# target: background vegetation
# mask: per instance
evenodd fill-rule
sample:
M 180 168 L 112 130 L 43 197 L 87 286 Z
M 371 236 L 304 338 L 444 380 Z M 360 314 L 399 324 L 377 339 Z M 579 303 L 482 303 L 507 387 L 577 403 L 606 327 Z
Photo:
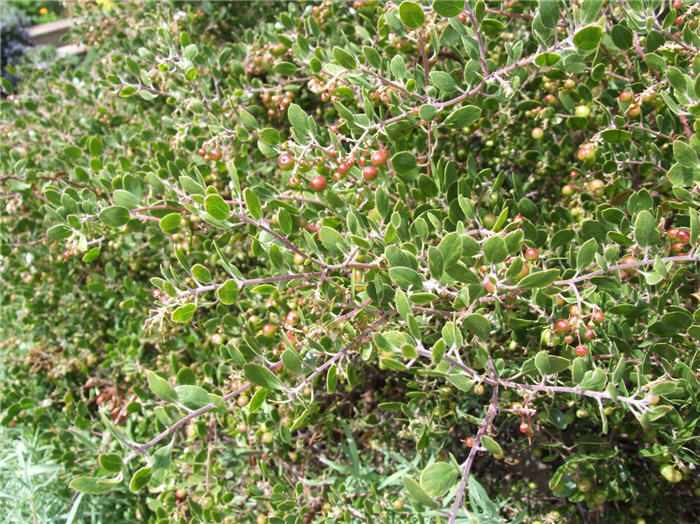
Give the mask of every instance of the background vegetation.
M 700 91 L 696 3 L 677 0 L 470 2 L 188 2 L 83 0 L 74 4 L 74 41 L 89 45 L 87 55 L 58 61 L 45 48 L 8 67 L 19 83 L 3 80 L 0 162 L 0 278 L 3 283 L 0 364 L 0 515 L 3 521 L 210 522 L 693 522 L 698 512 L 698 341 L 700 337 L 698 106 Z

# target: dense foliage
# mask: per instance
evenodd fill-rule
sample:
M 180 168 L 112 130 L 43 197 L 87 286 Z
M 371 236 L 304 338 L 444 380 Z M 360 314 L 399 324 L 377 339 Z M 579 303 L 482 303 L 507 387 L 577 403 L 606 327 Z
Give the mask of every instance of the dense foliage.
M 2 317 L 0 424 L 41 444 L 41 455 L 56 465 L 56 507 L 71 520 L 175 522 L 645 522 L 693 522 L 699 511 L 697 465 L 700 220 L 698 5 L 678 0 L 492 2 L 455 0 L 384 2 L 120 2 L 83 0 L 75 4 L 75 40 L 89 45 L 87 56 L 55 63 L 44 50 L 19 69 L 23 80 L 15 87 L 3 81 L 0 163 Z M 27 511 L 0 498 L 0 514 L 25 523 Z

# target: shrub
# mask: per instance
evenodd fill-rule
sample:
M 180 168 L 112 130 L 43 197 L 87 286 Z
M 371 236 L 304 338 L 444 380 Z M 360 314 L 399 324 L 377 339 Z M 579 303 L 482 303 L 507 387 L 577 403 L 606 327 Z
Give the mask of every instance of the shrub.
M 122 516 L 160 521 L 290 522 L 333 521 L 581 521 L 693 521 L 696 467 L 698 296 L 698 63 L 697 8 L 685 2 L 509 2 L 502 6 L 458 0 L 393 4 L 361 0 L 351 3 L 81 3 L 76 6 L 77 37 L 92 47 L 84 63 L 46 65 L 3 102 L 3 259 L 5 352 L 14 378 L 0 396 L 3 424 L 42 424 L 75 489 L 91 495 L 116 491 L 129 503 Z M 23 360 L 12 356 L 20 343 L 29 348 Z

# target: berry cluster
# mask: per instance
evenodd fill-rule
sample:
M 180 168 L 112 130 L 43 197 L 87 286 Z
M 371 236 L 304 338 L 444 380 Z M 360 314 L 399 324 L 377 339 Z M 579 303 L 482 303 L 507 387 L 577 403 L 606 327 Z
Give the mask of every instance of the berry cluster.
M 574 334 L 578 340 L 578 344 L 574 349 L 574 355 L 581 357 L 588 355 L 588 348 L 582 342 L 580 331 L 585 328 L 583 338 L 587 339 L 591 339 L 596 336 L 594 329 L 596 324 L 604 321 L 604 313 L 597 309 L 584 315 L 579 305 L 574 304 L 569 306 L 569 318 L 559 318 L 555 324 L 554 331 L 559 334 L 565 334 L 563 341 L 568 345 L 574 343 Z
M 289 106 L 293 101 L 295 93 L 290 90 L 272 94 L 270 92 L 266 91 L 261 94 L 261 100 L 267 109 L 267 114 L 269 118 L 276 118 L 280 119 L 284 117 Z

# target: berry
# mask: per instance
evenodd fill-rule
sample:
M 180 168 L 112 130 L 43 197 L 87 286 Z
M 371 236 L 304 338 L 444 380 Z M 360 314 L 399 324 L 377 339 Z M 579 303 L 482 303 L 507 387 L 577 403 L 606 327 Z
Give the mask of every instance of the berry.
M 297 175 L 291 175 L 288 181 L 288 185 L 292 188 L 296 188 L 300 186 L 301 180 Z
M 589 187 L 591 191 L 594 195 L 599 196 L 604 192 L 604 189 L 605 185 L 603 181 L 599 179 L 594 179 L 589 183 Z
M 184 498 L 186 493 L 184 489 L 182 488 L 178 488 L 175 492 L 175 494 L 176 498 L 180 499 Z
M 592 318 L 595 322 L 599 323 L 603 321 L 604 319 L 604 314 L 602 311 L 598 310 L 594 310 L 592 314 Z
M 218 334 L 215 334 L 211 336 L 211 339 L 210 339 L 213 344 L 218 345 L 222 344 L 223 340 L 223 339 L 222 335 Z
M 521 423 L 519 427 L 519 431 L 522 433 L 528 433 L 530 429 L 530 425 L 528 423 L 524 422 L 522 423 Z
M 578 345 L 574 350 L 575 355 L 581 357 L 583 357 L 587 355 L 588 351 L 587 347 L 583 345 Z
M 274 335 L 276 331 L 276 327 L 273 324 L 267 323 L 263 326 L 262 331 L 262 335 L 266 337 L 270 337 Z
M 689 243 L 690 239 L 689 231 L 685 230 L 678 230 L 676 238 L 679 242 L 685 244 Z
M 568 184 L 567 184 L 562 187 L 562 194 L 565 196 L 571 196 L 574 192 L 574 190 L 572 186 Z
M 484 386 L 481 384 L 480 384 L 476 386 L 474 390 L 476 395 L 479 396 L 484 394 L 485 390 Z
M 539 254 L 537 249 L 533 248 L 528 248 L 525 253 L 525 259 L 529 261 L 533 261 L 538 259 L 539 258 Z
M 240 407 L 247 405 L 248 401 L 248 397 L 244 395 L 242 395 L 237 398 L 237 405 Z
M 394 508 L 397 510 L 402 510 L 404 506 L 404 503 L 402 499 L 396 499 L 393 504 Z
M 624 103 L 628 103 L 632 100 L 633 96 L 632 92 L 628 90 L 625 90 L 621 92 L 619 96 L 619 100 Z
M 628 115 L 634 117 L 639 116 L 641 112 L 641 108 L 637 105 L 632 105 L 628 108 L 627 113 Z
M 464 442 L 467 447 L 473 447 L 474 443 L 474 438 L 470 436 L 464 439 Z
M 569 306 L 569 311 L 570 315 L 575 317 L 576 316 L 580 315 L 581 311 L 578 305 L 574 304 L 573 304 Z
M 521 224 L 524 220 L 521 214 L 516 214 L 513 218 L 513 223 Z
M 685 245 L 684 244 L 680 242 L 675 242 L 677 243 L 672 244 L 672 250 L 675 252 L 679 253 L 683 251 L 685 247 Z
M 386 164 L 388 157 L 388 152 L 384 148 L 373 153 L 370 160 L 372 165 L 376 167 L 380 167 Z
M 571 344 L 573 341 L 574 340 L 572 335 L 566 335 L 564 338 L 564 342 L 567 344 Z
M 573 79 L 566 79 L 564 83 L 564 88 L 567 89 L 572 89 L 575 87 L 576 83 Z
M 327 186 L 327 182 L 326 178 L 320 175 L 315 175 L 310 181 L 310 188 L 316 192 L 320 192 L 324 190 Z
M 590 107 L 587 105 L 580 105 L 575 108 L 575 115 L 578 117 L 584 118 L 588 118 L 590 115 Z
M 287 48 L 284 44 L 280 43 L 277 43 L 271 47 L 270 51 L 273 56 L 281 56 L 285 54 L 287 50 Z
M 562 319 L 557 320 L 555 326 L 555 331 L 562 332 L 566 331 L 570 329 L 570 324 L 568 319 L 566 319 L 562 318 Z
M 544 101 L 549 104 L 553 104 L 556 102 L 556 98 L 555 96 L 551 94 L 548 94 L 544 97 Z
M 273 434 L 269 432 L 264 432 L 261 437 L 261 441 L 266 444 L 269 444 L 273 442 Z
M 349 170 L 349 167 L 347 163 L 343 162 L 342 162 L 338 165 L 337 172 L 340 176 L 347 174 Z
M 292 156 L 284 152 L 278 159 L 278 165 L 283 171 L 287 171 L 293 168 L 295 162 Z
M 219 149 L 215 147 L 215 148 L 210 151 L 209 154 L 209 159 L 213 161 L 217 161 L 221 158 L 221 153 Z
M 584 338 L 589 339 L 593 338 L 595 336 L 595 332 L 591 329 L 587 329 L 584 334 Z
M 672 3 L 672 8 L 676 10 L 678 10 L 682 5 L 682 0 L 673 0 Z
M 467 16 L 466 13 L 462 12 L 460 12 L 457 16 L 457 18 L 460 22 L 464 24 L 467 20 Z
M 578 160 L 585 161 L 590 160 L 594 158 L 596 150 L 594 145 L 590 142 L 586 142 L 581 145 L 577 153 Z
M 542 139 L 544 135 L 544 133 L 543 129 L 539 127 L 536 127 L 532 130 L 531 135 L 533 139 L 538 140 Z
M 367 166 L 363 168 L 362 173 L 363 177 L 367 180 L 370 181 L 376 178 L 378 172 L 376 167 L 374 166 Z
M 200 157 L 204 157 L 207 153 L 206 149 L 202 146 L 198 151 L 197 153 Z
M 579 174 L 576 170 L 571 170 L 569 174 L 570 177 L 573 178 L 577 178 Z
M 679 230 L 675 228 L 672 228 L 668 230 L 667 233 L 668 238 L 672 239 L 676 239 L 679 232 Z
M 285 318 L 285 322 L 286 324 L 291 326 L 296 324 L 298 320 L 298 314 L 297 310 L 290 310 L 287 314 Z

